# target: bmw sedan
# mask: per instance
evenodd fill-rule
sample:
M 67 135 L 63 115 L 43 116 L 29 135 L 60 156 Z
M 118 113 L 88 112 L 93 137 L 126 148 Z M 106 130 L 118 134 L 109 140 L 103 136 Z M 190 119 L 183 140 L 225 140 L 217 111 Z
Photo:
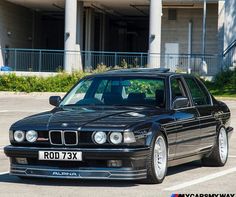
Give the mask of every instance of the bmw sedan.
M 214 166 L 224 166 L 227 162 L 229 146 L 229 138 L 233 130 L 230 126 L 230 111 L 226 104 L 215 99 L 208 91 L 201 80 L 191 75 L 174 73 L 169 72 L 168 69 L 123 69 L 87 76 L 78 82 L 62 99 L 56 95 L 49 98 L 50 105 L 56 106 L 52 110 L 25 118 L 13 124 L 10 129 L 10 145 L 4 148 L 5 153 L 10 159 L 10 173 L 22 178 L 29 177 L 84 179 L 132 180 L 142 180 L 149 183 L 162 183 L 169 167 L 201 159 L 203 165 Z

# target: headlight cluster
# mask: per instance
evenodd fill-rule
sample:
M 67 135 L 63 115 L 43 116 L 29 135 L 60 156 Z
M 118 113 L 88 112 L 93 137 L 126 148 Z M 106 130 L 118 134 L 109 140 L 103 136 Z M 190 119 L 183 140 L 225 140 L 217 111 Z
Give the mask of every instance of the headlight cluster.
M 14 132 L 13 137 L 15 141 L 19 143 L 24 141 L 25 140 L 26 140 L 31 143 L 35 142 L 36 141 L 38 137 L 38 133 L 36 131 L 32 130 L 26 131 L 26 132 L 24 131 L 18 130 Z
M 117 132 L 111 132 L 107 133 L 102 131 L 96 131 L 98 132 L 94 132 L 92 136 L 92 140 L 97 144 L 106 144 L 104 143 L 108 142 L 115 145 L 121 144 L 122 142 L 125 143 L 132 143 L 136 142 L 135 137 L 133 133 L 134 132 L 123 132 L 125 133 Z

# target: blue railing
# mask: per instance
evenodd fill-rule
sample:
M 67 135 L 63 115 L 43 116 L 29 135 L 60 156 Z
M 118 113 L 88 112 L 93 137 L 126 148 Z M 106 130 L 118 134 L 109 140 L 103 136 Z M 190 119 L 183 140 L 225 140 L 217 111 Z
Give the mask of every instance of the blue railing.
M 17 71 L 45 72 L 56 72 L 64 69 L 64 59 L 65 55 L 72 61 L 80 61 L 84 69 L 96 69 L 98 65 L 105 65 L 111 67 L 117 66 L 124 67 L 146 67 L 148 63 L 148 55 L 160 62 L 162 67 L 167 67 L 174 71 L 177 70 L 185 72 L 190 68 L 192 72 L 201 74 L 201 67 L 203 55 L 201 54 L 150 54 L 146 53 L 126 52 L 114 52 L 92 51 L 73 51 L 55 50 L 33 49 L 0 49 L 3 58 L 2 65 L 0 60 L 0 66 L 9 66 L 12 70 Z M 220 57 L 217 55 L 205 55 L 204 59 L 207 64 L 207 75 L 215 75 L 220 69 Z

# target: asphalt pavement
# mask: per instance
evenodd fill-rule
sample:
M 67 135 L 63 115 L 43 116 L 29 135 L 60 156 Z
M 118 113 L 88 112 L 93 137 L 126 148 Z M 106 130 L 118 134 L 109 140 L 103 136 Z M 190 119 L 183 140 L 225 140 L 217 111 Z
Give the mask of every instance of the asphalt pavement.
M 64 196 L 71 196 L 88 197 L 92 196 L 111 197 L 120 196 L 124 197 L 155 196 L 170 196 L 177 193 L 180 194 L 222 194 L 227 193 L 236 194 L 236 133 L 234 132 L 230 140 L 230 149 L 228 163 L 223 167 L 203 167 L 200 162 L 195 162 L 175 167 L 168 168 L 168 175 L 162 184 L 154 185 L 143 184 L 133 181 L 111 181 L 89 180 L 68 180 L 44 179 L 22 180 L 14 176 L 9 176 L 9 163 L 8 159 L 3 152 L 3 147 L 9 144 L 8 131 L 11 124 L 21 118 L 40 112 L 52 109 L 52 108 L 48 103 L 48 97 L 54 93 L 38 94 L 24 94 L 0 93 L 0 172 L 0 197 L 23 196 L 23 197 L 48 196 L 53 197 Z M 236 129 L 236 101 L 226 101 L 225 101 L 231 109 L 232 117 L 231 125 Z

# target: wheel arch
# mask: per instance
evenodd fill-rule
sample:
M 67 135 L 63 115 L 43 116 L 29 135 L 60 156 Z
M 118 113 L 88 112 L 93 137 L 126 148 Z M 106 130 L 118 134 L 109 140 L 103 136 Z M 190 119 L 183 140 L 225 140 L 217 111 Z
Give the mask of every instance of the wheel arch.
M 157 123 L 153 123 L 149 131 L 150 132 L 150 136 L 149 134 L 146 139 L 146 144 L 144 145 L 149 146 L 151 146 L 151 144 L 157 135 L 157 133 L 161 132 L 164 136 L 166 141 L 167 147 L 168 149 L 168 138 L 166 130 L 160 125 L 162 124 Z
M 223 121 L 219 121 L 219 122 L 216 126 L 216 134 L 214 143 L 210 150 L 208 154 L 205 155 L 208 156 L 213 152 L 211 151 L 213 151 L 215 146 L 217 145 L 218 141 L 218 136 L 221 128 L 224 128 L 226 131 L 227 137 L 228 135 L 227 130 L 225 126 L 222 122 Z

